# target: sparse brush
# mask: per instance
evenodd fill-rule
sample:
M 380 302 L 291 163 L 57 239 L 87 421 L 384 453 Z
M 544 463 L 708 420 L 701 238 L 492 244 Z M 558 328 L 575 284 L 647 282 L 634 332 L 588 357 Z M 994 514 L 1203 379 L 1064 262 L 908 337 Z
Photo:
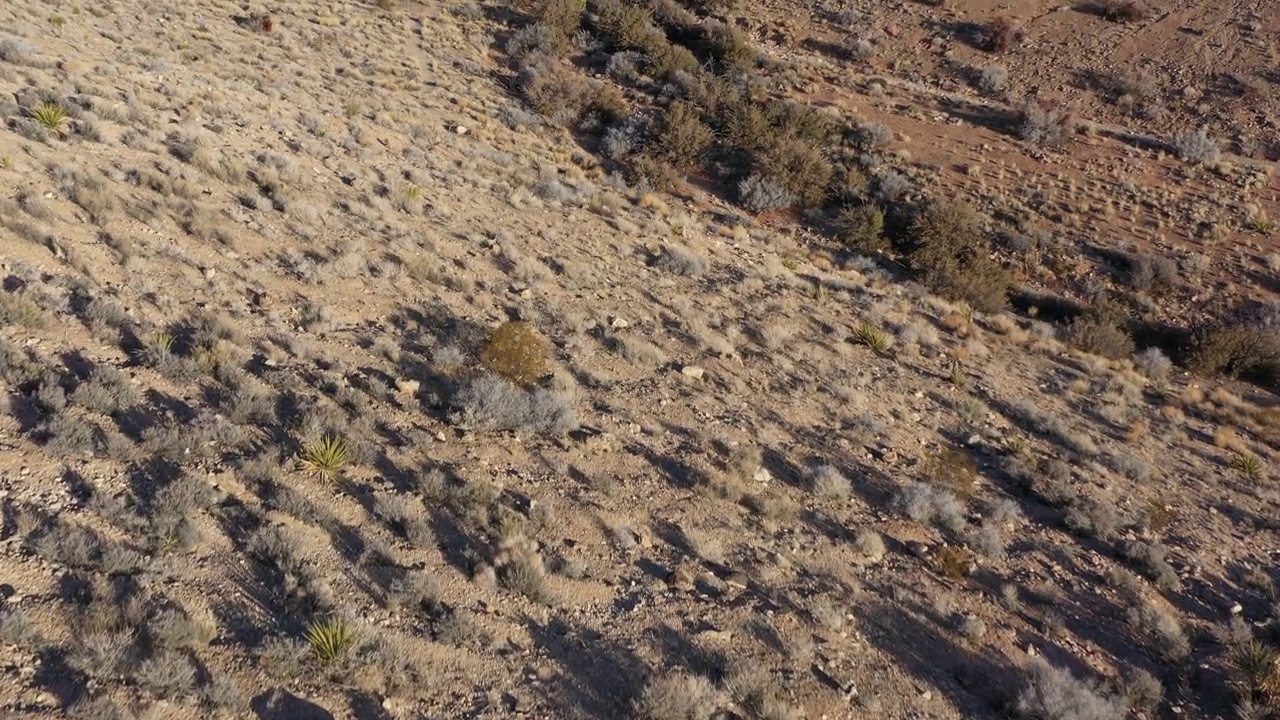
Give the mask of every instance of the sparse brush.
M 952 448 L 943 448 L 929 458 L 924 464 L 923 475 L 934 485 L 944 489 L 963 500 L 968 498 L 973 494 L 978 477 L 976 463 L 966 452 Z
M 1022 39 L 1022 32 L 1015 28 L 1012 22 L 1007 17 L 997 17 L 986 28 L 981 41 L 982 49 L 995 53 L 1006 53 Z
M 353 627 L 341 618 L 335 617 L 326 620 L 313 622 L 307 629 L 306 638 L 315 657 L 322 663 L 328 665 L 342 659 L 353 649 L 357 641 L 357 635 Z
M 882 353 L 888 349 L 891 343 L 891 338 L 887 332 L 865 323 L 859 325 L 854 332 L 854 338 L 855 342 L 866 346 L 878 353 Z
M 1124 23 L 1142 21 L 1147 16 L 1147 10 L 1143 3 L 1138 0 L 1102 0 L 1097 7 L 1097 12 L 1102 18 L 1114 22 Z
M 44 642 L 42 635 L 30 618 L 26 613 L 16 609 L 11 609 L 0 614 L 0 644 L 11 644 L 27 650 L 35 650 L 42 646 Z
M 1100 684 L 1075 678 L 1069 671 L 1055 667 L 1042 659 L 1035 658 L 1030 668 L 1030 676 L 1015 700 L 1013 708 L 1017 717 L 1027 720 L 1122 720 L 1128 714 L 1122 699 L 1106 693 Z
M 719 708 L 718 694 L 713 686 L 705 677 L 681 673 L 656 675 L 645 687 L 639 698 L 634 703 L 639 720 L 709 720 Z
M 1261 459 L 1255 455 L 1248 453 L 1237 453 L 1228 461 L 1228 467 L 1237 472 L 1252 480 L 1256 480 L 1262 475 L 1263 467 Z
M 352 457 L 351 449 L 345 440 L 335 435 L 325 434 L 308 442 L 304 447 L 301 457 L 301 463 L 304 470 L 325 482 L 337 479 L 342 473 Z
M 966 548 L 954 546 L 946 546 L 939 549 L 936 554 L 935 559 L 939 572 L 944 576 L 954 580 L 958 580 L 969 576 L 974 568 L 974 553 Z
M 40 125 L 53 132 L 61 138 L 67 137 L 69 133 L 70 116 L 60 105 L 50 102 L 44 102 L 30 111 L 31 117 Z

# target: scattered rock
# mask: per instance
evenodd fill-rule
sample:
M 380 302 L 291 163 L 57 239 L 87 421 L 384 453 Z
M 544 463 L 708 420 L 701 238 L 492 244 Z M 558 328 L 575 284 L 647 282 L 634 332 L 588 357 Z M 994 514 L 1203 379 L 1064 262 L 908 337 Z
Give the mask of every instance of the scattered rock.
M 667 578 L 667 584 L 674 590 L 685 592 L 691 592 L 694 588 L 694 573 L 687 565 L 683 564 L 674 569 Z
M 692 379 L 698 380 L 703 378 L 705 372 L 704 368 L 697 366 L 683 366 L 680 372 L 684 375 Z

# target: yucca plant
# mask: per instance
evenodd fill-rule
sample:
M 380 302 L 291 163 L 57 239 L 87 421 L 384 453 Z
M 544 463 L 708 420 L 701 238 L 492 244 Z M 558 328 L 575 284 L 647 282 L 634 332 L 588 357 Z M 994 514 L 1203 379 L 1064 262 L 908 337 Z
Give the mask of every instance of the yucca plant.
M 1231 459 L 1228 464 L 1229 468 L 1238 472 L 1250 479 L 1256 479 L 1262 475 L 1262 462 L 1257 456 L 1247 453 L 1237 453 Z
M 890 338 L 887 332 L 873 326 L 864 323 L 859 325 L 854 332 L 854 337 L 855 341 L 868 347 L 878 353 L 884 352 L 890 346 Z
M 357 637 L 354 629 L 343 619 L 336 617 L 310 623 L 306 633 L 306 638 L 317 659 L 324 664 L 331 664 L 340 659 L 350 651 L 356 643 Z
M 68 133 L 68 128 L 70 117 L 62 107 L 55 103 L 45 102 L 34 108 L 31 112 L 32 118 L 41 125 L 52 131 L 60 137 L 65 137 Z
M 1006 439 L 1008 449 L 1010 454 L 1016 457 L 1025 458 L 1029 455 L 1031 449 L 1027 437 L 1021 434 L 1014 433 Z
M 162 331 L 151 334 L 147 339 L 146 344 L 147 348 L 152 349 L 157 352 L 168 353 L 172 352 L 173 347 L 175 340 L 171 334 Z
M 1250 639 L 1231 648 L 1228 658 L 1228 664 L 1237 677 L 1237 682 L 1250 696 L 1268 703 L 1280 702 L 1280 654 L 1254 639 Z
M 323 481 L 335 479 L 341 475 L 345 467 L 351 458 L 351 452 L 349 447 L 343 439 L 335 435 L 325 434 L 306 443 L 301 456 L 301 461 L 303 468 Z
M 1274 231 L 1276 226 L 1275 222 L 1268 218 L 1265 214 L 1260 213 L 1250 218 L 1248 222 L 1250 228 L 1256 232 L 1265 235 L 1269 235 Z

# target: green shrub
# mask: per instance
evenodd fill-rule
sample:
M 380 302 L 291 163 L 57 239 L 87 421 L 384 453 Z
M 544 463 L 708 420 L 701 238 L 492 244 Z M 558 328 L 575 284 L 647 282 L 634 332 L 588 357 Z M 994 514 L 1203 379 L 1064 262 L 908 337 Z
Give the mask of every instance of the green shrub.
M 670 45 L 665 36 L 653 23 L 652 13 L 646 8 L 619 0 L 603 0 L 597 4 L 597 29 L 611 39 L 619 49 L 632 49 L 650 53 L 661 50 L 663 45 Z
M 814 207 L 824 200 L 835 170 L 825 156 L 821 148 L 801 138 L 785 138 L 756 152 L 753 158 L 753 168 L 757 173 L 774 181 L 791 193 L 802 207 Z
M 891 247 L 883 233 L 885 218 L 879 207 L 872 205 L 845 207 L 838 216 L 835 223 L 837 236 L 841 243 L 852 250 L 868 253 L 886 251 Z
M 552 33 L 557 43 L 567 46 L 574 35 L 580 28 L 585 4 L 580 0 L 538 0 L 534 13 L 538 23 L 548 28 Z
M 523 387 L 531 386 L 548 373 L 548 345 L 531 324 L 523 321 L 507 321 L 493 331 L 479 355 L 479 363 L 491 373 Z
M 1236 643 L 1228 650 L 1228 664 L 1236 678 L 1241 692 L 1245 699 L 1267 705 L 1280 705 L 1280 654 L 1252 638 L 1245 641 Z
M 591 89 L 585 79 L 575 71 L 552 60 L 525 67 L 517 81 L 521 95 L 533 110 L 557 124 L 568 125 L 577 120 L 591 100 Z
M 645 149 L 645 155 L 670 167 L 678 174 L 683 175 L 699 167 L 708 147 L 714 139 L 714 133 L 702 120 L 695 106 L 683 101 L 677 101 L 667 108 L 652 131 Z
M 717 69 L 721 74 L 731 75 L 749 72 L 755 68 L 757 60 L 757 54 L 746 35 L 736 28 L 719 21 L 709 20 L 702 23 L 703 41 L 715 61 Z
M 645 52 L 647 72 L 655 78 L 666 80 L 672 79 L 677 73 L 698 74 L 701 70 L 701 66 L 695 55 L 685 47 L 667 42 L 659 45 Z
M 824 145 L 833 142 L 836 138 L 836 121 L 834 117 L 816 106 L 803 102 L 791 100 L 769 102 L 766 111 L 771 123 L 782 132 L 789 136 L 806 140 L 816 145 Z
M 779 134 L 764 109 L 741 95 L 734 97 L 726 97 L 719 114 L 725 135 L 730 142 L 748 152 L 755 153 L 764 151 L 777 142 Z
M 909 227 L 910 264 L 932 290 L 950 298 L 967 302 L 976 310 L 987 312 L 997 311 L 1006 307 L 1011 280 L 1007 272 L 989 256 L 989 245 L 983 236 L 976 216 L 968 206 L 958 202 L 935 201 L 930 203 L 916 214 Z

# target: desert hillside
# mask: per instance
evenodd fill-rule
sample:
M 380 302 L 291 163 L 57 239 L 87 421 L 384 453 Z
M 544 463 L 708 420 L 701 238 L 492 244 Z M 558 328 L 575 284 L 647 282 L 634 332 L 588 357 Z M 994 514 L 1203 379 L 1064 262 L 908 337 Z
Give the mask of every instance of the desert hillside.
M 1278 12 L 1263 0 L 942 1 L 546 0 L 375 2 L 102 1 L 0 5 L 0 719 L 24 720 L 574 718 L 657 720 L 970 720 L 1280 719 L 1280 491 L 1275 476 L 1280 368 Z

